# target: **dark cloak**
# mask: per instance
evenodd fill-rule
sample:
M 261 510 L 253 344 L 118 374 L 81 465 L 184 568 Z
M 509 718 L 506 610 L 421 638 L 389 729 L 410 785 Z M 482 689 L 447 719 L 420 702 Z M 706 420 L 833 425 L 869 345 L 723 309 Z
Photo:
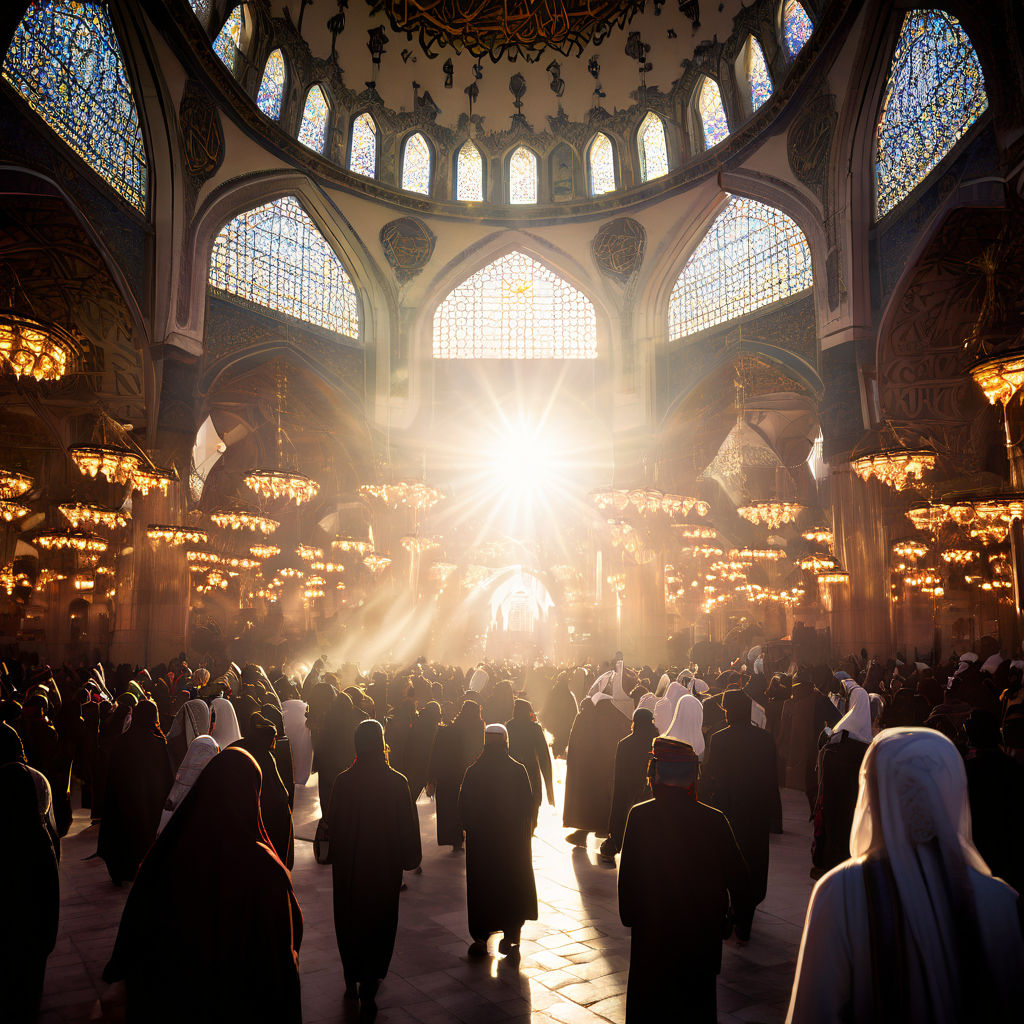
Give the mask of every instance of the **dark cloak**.
M 532 707 L 527 700 L 515 700 L 513 717 L 506 723 L 509 755 L 526 768 L 532 791 L 532 830 L 536 828 L 542 799 L 542 778 L 550 804 L 554 802 L 551 758 L 542 727 L 532 717 Z
M 405 761 L 405 774 L 408 780 L 410 793 L 414 804 L 427 784 L 431 757 L 435 738 L 441 719 L 441 707 L 436 701 L 428 701 L 414 719 L 408 734 Z
M 428 774 L 435 787 L 437 841 L 439 846 L 450 845 L 457 846 L 462 844 L 462 829 L 458 809 L 459 792 L 467 767 L 478 757 L 483 745 L 484 724 L 480 716 L 479 705 L 472 701 L 466 701 L 463 708 L 450 725 L 438 729 L 435 739 Z
M 839 734 L 839 738 L 827 743 L 820 751 L 818 766 L 819 785 L 814 810 L 814 832 L 812 844 L 812 863 L 823 872 L 829 870 L 850 857 L 850 835 L 858 795 L 860 767 L 868 748 L 867 744 L 851 737 L 845 730 Z
M 260 713 L 256 712 L 249 717 L 245 736 L 230 746 L 245 749 L 253 756 L 260 768 L 262 777 L 260 800 L 260 809 L 262 821 L 274 851 L 289 870 L 294 864 L 294 841 L 292 816 L 285 787 L 278 772 L 274 752 L 276 733 L 275 727 Z
M 614 705 L 611 700 L 602 700 L 596 705 L 586 698 L 581 704 L 569 738 L 563 823 L 565 827 L 601 833 L 608 827 L 613 791 L 615 754 L 618 742 L 629 732 L 631 723 Z
M 318 789 L 322 816 L 326 811 L 334 781 L 339 774 L 350 766 L 355 756 L 354 738 L 355 728 L 364 718 L 363 713 L 355 708 L 348 693 L 339 693 L 332 702 L 324 720 L 323 726 L 315 736 L 313 741 L 318 773 Z
M 272 753 L 279 775 L 288 795 L 289 808 L 293 806 L 295 786 L 293 761 L 290 742 L 285 730 L 282 712 L 278 706 L 273 704 L 263 704 L 260 713 L 274 726 L 277 733 L 277 737 Z
M 536 920 L 538 915 L 532 859 L 532 793 L 526 769 L 509 756 L 505 743 L 487 743 L 480 757 L 467 769 L 459 797 L 459 813 L 466 832 L 466 877 L 469 932 L 475 941 L 484 941 L 493 932 L 517 933 L 525 920 Z
M 648 798 L 650 794 L 647 781 L 647 770 L 653 742 L 658 734 L 651 712 L 635 712 L 631 733 L 618 742 L 615 753 L 613 794 L 608 826 L 609 837 L 617 850 L 621 848 L 627 815 L 633 805 Z
M 247 751 L 230 748 L 212 758 L 144 860 L 125 906 L 110 962 L 103 972 L 105 982 L 127 981 L 127 1024 L 179 1024 L 183 1021 L 218 1024 L 228 1021 L 266 1021 L 300 1024 L 301 1010 L 297 956 L 302 936 L 302 919 L 288 872 L 272 850 L 259 815 L 260 777 L 258 765 Z
M 573 723 L 579 710 L 576 699 L 570 690 L 568 676 L 562 673 L 552 688 L 544 705 L 541 717 L 542 725 L 552 734 L 552 749 L 556 757 L 563 756 L 565 753 Z

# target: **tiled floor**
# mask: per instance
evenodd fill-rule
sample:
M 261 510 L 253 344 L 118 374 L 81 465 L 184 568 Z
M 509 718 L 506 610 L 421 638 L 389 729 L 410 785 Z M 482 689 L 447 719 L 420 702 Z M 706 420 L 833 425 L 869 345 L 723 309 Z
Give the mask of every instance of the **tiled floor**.
M 422 796 L 418 806 L 424 842 L 423 874 L 407 876 L 394 960 L 378 997 L 381 1024 L 455 1022 L 529 1021 L 568 1024 L 623 1020 L 629 946 L 628 932 L 617 921 L 615 871 L 598 860 L 594 838 L 588 850 L 572 850 L 564 841 L 559 815 L 545 805 L 533 850 L 541 917 L 524 928 L 520 965 L 497 955 L 481 962 L 467 960 L 464 857 L 436 847 L 432 802 Z M 803 793 L 783 791 L 786 834 L 772 837 L 772 858 L 768 897 L 758 910 L 751 942 L 742 948 L 732 941 L 725 944 L 719 987 L 719 1022 L 777 1022 L 784 1018 L 806 904 L 810 893 L 808 827 Z M 126 892 L 112 887 L 101 860 L 85 860 L 95 849 L 95 832 L 80 813 L 63 845 L 61 922 L 58 944 L 48 964 L 41 1021 L 50 1024 L 104 1020 L 102 970 L 111 950 Z M 342 1000 L 343 982 L 333 929 L 330 869 L 315 864 L 310 841 L 318 812 L 315 778 L 296 796 L 296 862 L 293 879 L 306 924 L 300 960 L 305 1024 L 356 1020 L 355 1008 Z M 564 762 L 557 762 L 559 804 Z

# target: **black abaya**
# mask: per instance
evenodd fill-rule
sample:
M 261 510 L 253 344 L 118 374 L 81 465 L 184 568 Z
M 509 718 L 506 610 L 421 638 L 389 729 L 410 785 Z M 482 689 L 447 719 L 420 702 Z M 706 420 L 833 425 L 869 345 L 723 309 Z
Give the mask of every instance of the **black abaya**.
M 532 709 L 528 701 L 516 700 L 514 714 L 507 724 L 509 756 L 526 767 L 532 791 L 532 828 L 536 829 L 542 798 L 542 779 L 550 803 L 554 803 L 551 756 L 542 727 L 532 717 Z
M 615 851 L 621 849 L 627 816 L 633 805 L 648 798 L 650 794 L 647 781 L 647 768 L 650 760 L 653 741 L 659 733 L 650 716 L 642 716 L 633 725 L 632 732 L 617 743 L 614 761 L 614 780 L 612 801 L 608 824 L 609 837 Z
M 608 827 L 612 799 L 615 754 L 618 742 L 629 732 L 631 723 L 615 706 L 611 700 L 603 700 L 594 705 L 590 699 L 585 699 L 573 725 L 568 744 L 566 782 L 563 825 L 570 828 L 601 833 Z

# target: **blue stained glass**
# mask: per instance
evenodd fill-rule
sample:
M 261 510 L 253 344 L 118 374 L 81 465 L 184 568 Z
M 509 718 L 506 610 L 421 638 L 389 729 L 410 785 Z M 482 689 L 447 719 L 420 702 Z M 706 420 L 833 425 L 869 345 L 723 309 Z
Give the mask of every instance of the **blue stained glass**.
M 883 98 L 876 140 L 876 211 L 879 218 L 890 212 L 939 164 L 988 107 L 983 72 L 975 50 L 958 20 L 944 11 L 920 10 L 907 13 L 895 50 Z
M 212 0 L 190 0 L 190 5 L 197 18 L 204 28 L 208 27 Z
M 2 76 L 52 130 L 125 199 L 141 211 L 145 211 L 147 195 L 147 162 L 140 122 L 117 39 L 104 5 L 51 0 L 31 4 L 17 27 L 3 61 Z
M 705 76 L 698 98 L 698 109 L 705 138 L 706 147 L 710 149 L 726 139 L 730 133 L 718 84 L 712 79 Z
M 430 194 L 431 172 L 431 155 L 429 146 L 422 134 L 418 132 L 408 138 L 404 147 L 402 171 L 402 189 L 426 195 Z
M 813 25 L 804 8 L 798 0 L 786 0 L 783 17 L 783 33 L 787 55 L 792 59 L 797 55 L 813 33 Z
M 747 56 L 747 77 L 751 92 L 751 99 L 752 111 L 756 111 L 772 94 L 773 88 L 763 51 L 757 39 L 752 36 L 748 39 Z
M 747 198 L 732 196 L 688 260 L 671 293 L 668 316 L 669 339 L 675 340 L 722 323 L 809 288 L 813 285 L 811 256 L 805 236 L 793 220 L 779 210 Z
M 281 50 L 277 49 L 272 52 L 267 60 L 259 89 L 257 95 L 257 106 L 265 115 L 273 120 L 277 120 L 280 115 L 285 79 L 285 63 Z
M 590 195 L 595 196 L 614 191 L 616 186 L 615 180 L 614 155 L 611 140 L 603 133 L 599 132 L 595 136 L 587 151 L 589 168 L 590 188 Z
M 305 146 L 319 153 L 323 153 L 325 148 L 328 122 L 329 106 L 325 95 L 320 85 L 313 85 L 307 94 L 298 136 L 298 141 Z
M 537 158 L 533 152 L 524 146 L 519 146 L 512 154 L 509 160 L 509 193 L 510 203 L 514 205 L 533 204 L 537 203 L 537 183 L 538 173 Z
M 215 240 L 211 252 L 208 282 L 211 288 L 239 296 L 253 303 L 273 309 L 297 319 L 354 339 L 360 337 L 358 300 L 353 284 L 341 261 L 295 197 L 285 196 L 240 215 L 225 225 Z
M 479 150 L 472 141 L 468 141 L 459 149 L 456 172 L 457 177 L 456 192 L 456 199 L 460 201 L 483 201 L 483 160 Z
M 660 117 L 651 110 L 645 117 L 638 131 L 638 148 L 642 181 L 646 182 L 667 174 L 669 170 L 664 125 Z
M 363 113 L 356 118 L 352 125 L 349 161 L 349 170 L 370 178 L 375 178 L 376 172 L 377 140 L 377 128 L 372 116 L 367 113 Z
M 243 24 L 243 8 L 241 4 L 232 10 L 227 20 L 212 45 L 215 52 L 224 64 L 233 75 L 237 75 L 240 66 L 242 53 L 241 51 Z

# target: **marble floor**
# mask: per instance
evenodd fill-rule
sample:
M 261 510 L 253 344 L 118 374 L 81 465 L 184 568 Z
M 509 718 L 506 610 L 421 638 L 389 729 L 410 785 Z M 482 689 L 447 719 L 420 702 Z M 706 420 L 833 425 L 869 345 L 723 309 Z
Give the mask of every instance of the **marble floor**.
M 569 848 L 557 811 L 544 805 L 533 851 L 541 918 L 524 926 L 519 965 L 497 954 L 497 935 L 491 941 L 492 957 L 479 962 L 467 959 L 464 857 L 436 846 L 432 801 L 423 796 L 418 805 L 424 847 L 423 874 L 408 874 L 394 959 L 378 997 L 380 1024 L 521 1022 L 575 1024 L 623 1021 L 630 937 L 617 918 L 615 870 L 599 861 L 593 836 L 587 850 Z M 772 837 L 771 870 L 767 900 L 759 907 L 749 945 L 726 942 L 718 988 L 720 1023 L 783 1021 L 811 882 L 809 878 L 809 830 L 803 793 L 783 790 L 784 834 Z M 88 858 L 95 850 L 96 828 L 79 811 L 63 844 L 61 918 L 57 947 L 49 959 L 40 1021 L 49 1024 L 110 1020 L 109 995 L 100 975 L 111 950 L 126 892 L 111 885 L 101 860 Z M 356 1009 L 342 1000 L 343 982 L 333 929 L 330 868 L 315 864 L 311 842 L 318 811 L 315 776 L 296 794 L 296 862 L 292 878 L 305 921 L 301 957 L 304 1024 L 356 1021 Z M 558 800 L 560 805 L 564 762 L 556 762 Z

